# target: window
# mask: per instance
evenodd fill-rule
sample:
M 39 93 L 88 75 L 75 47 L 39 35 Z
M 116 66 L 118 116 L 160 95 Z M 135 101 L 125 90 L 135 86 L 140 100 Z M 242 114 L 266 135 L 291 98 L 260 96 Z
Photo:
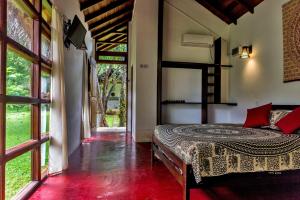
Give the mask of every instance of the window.
M 0 200 L 4 199 L 21 198 L 37 186 L 47 174 L 49 159 L 49 145 L 50 109 L 52 58 L 51 39 L 51 31 L 50 27 L 51 19 L 51 4 L 49 0 L 0 0 L 0 88 L 0 158 L 0 179 Z
M 6 82 L 6 94 L 12 96 L 31 96 L 31 84 L 32 76 L 31 78 L 32 72 L 32 63 L 29 61 L 20 56 L 16 53 L 12 51 L 8 50 L 7 53 L 6 77 L 7 81 Z
M 19 0 L 8 0 L 7 3 L 7 35 L 14 40 L 27 48 L 31 50 L 32 49 L 33 39 L 33 20 L 29 15 L 29 14 L 25 12 L 21 9 L 21 5 L 19 4 Z
M 50 73 L 43 70 L 41 74 L 41 98 L 44 99 L 50 99 L 51 83 L 51 75 Z
M 27 185 L 31 182 L 31 152 L 28 152 L 10 161 L 6 164 L 5 171 L 5 178 L 6 176 L 5 182 L 6 190 L 5 195 L 6 199 L 10 199 L 13 197 Z M 23 166 L 21 167 L 18 166 Z
M 30 140 L 31 138 L 31 121 L 32 117 L 31 110 L 31 105 L 17 104 L 8 104 L 6 107 L 6 149 L 9 149 L 25 142 Z

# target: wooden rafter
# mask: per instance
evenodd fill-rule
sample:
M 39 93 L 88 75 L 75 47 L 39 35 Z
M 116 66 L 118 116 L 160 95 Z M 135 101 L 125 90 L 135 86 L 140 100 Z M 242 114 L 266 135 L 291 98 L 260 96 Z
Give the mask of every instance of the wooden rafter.
M 85 21 L 88 22 L 97 17 L 101 15 L 118 7 L 129 1 L 127 0 L 119 0 L 114 2 L 113 2 L 105 7 L 102 8 L 92 13 L 85 15 Z
M 125 17 L 120 18 L 112 23 L 109 24 L 101 28 L 91 32 L 92 37 L 94 37 L 101 34 L 109 31 L 119 26 L 124 24 L 125 23 L 129 22 L 131 18 L 131 14 L 127 15 L 123 16 Z
M 222 19 L 227 23 L 229 24 L 234 23 L 236 24 L 237 23 L 237 19 L 231 14 L 229 13 L 231 12 L 226 12 L 221 6 L 221 5 L 214 1 L 208 0 L 196 0 L 198 3 L 202 5 L 216 15 Z
M 126 35 L 127 33 L 128 32 L 121 31 L 118 31 L 114 32 L 111 33 L 121 35 Z
M 103 18 L 100 20 L 89 25 L 89 30 L 95 29 L 98 26 L 102 25 L 102 24 L 110 21 L 122 15 L 127 14 L 131 14 L 133 7 L 132 3 L 131 5 L 122 9 L 121 9 L 118 11 L 108 16 Z
M 127 65 L 127 61 L 126 60 L 124 61 L 107 60 L 104 60 L 98 59 L 96 58 L 97 63 L 106 64 L 114 64 L 123 65 Z
M 92 33 L 92 37 L 96 39 L 100 39 L 112 33 L 117 31 L 127 25 L 127 24 L 129 20 L 128 18 L 127 20 L 123 22 L 116 25 L 115 24 L 113 25 L 109 25 L 105 27 L 101 28 L 101 30 L 99 30 L 96 32 Z
M 116 42 L 123 38 L 125 36 L 121 35 L 115 34 L 111 36 L 106 39 L 106 40 L 114 42 Z M 96 44 L 98 40 L 99 41 L 101 41 L 96 39 Z
M 131 19 L 132 13 L 131 12 L 128 12 L 122 15 L 121 15 L 122 17 L 118 16 L 118 17 L 109 18 L 109 19 L 105 20 L 106 18 L 103 18 L 104 19 L 97 22 L 97 24 L 94 25 L 93 28 L 90 28 L 90 30 L 92 33 L 98 30 L 100 30 L 103 29 L 105 27 L 109 26 L 110 24 L 115 24 L 115 27 L 117 24 L 121 23 L 127 20 L 130 20 Z M 104 27 L 101 27 L 100 25 L 102 25 L 102 26 L 105 25 Z M 105 25 L 106 23 L 107 25 Z M 98 23 L 98 22 L 100 22 Z M 101 28 L 99 29 L 99 28 Z M 119 17 L 119 18 L 118 17 Z M 117 20 L 116 20 L 117 19 Z M 99 26 L 100 26 L 100 27 Z
M 236 8 L 237 5 L 238 7 L 239 3 L 237 1 L 233 1 L 225 8 L 225 12 L 229 12 Z
M 245 0 L 236 0 L 236 1 L 245 7 L 249 12 L 254 13 L 254 8 L 250 3 L 249 1 Z
M 105 1 L 103 0 L 88 0 L 84 2 L 80 2 L 80 9 L 81 11 L 89 8 L 99 3 Z
M 96 54 L 97 57 L 102 56 L 111 56 L 122 57 L 126 57 L 128 55 L 127 52 L 119 52 L 105 51 L 97 51 Z
M 119 42 L 123 40 L 125 36 L 126 39 L 127 37 L 128 36 L 118 35 L 113 35 L 108 38 L 106 39 L 110 41 L 117 42 L 117 41 Z M 113 45 L 106 44 L 102 44 L 95 47 L 97 48 L 96 50 L 100 49 L 101 48 L 105 48 Z M 97 42 L 96 43 L 97 45 Z
M 106 44 L 102 46 L 101 46 L 98 48 L 96 49 L 102 51 L 106 51 L 119 45 L 120 44 Z M 119 38 L 116 40 L 119 42 L 127 42 L 127 36 L 123 36 Z
M 101 44 L 126 44 L 126 42 L 113 41 L 109 41 L 105 40 L 107 41 L 99 41 L 96 43 Z

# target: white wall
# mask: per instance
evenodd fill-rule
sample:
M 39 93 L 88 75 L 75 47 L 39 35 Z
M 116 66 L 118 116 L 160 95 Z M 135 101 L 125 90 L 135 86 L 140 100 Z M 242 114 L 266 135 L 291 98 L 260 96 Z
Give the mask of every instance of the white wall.
M 231 60 L 233 67 L 231 71 L 231 87 L 230 98 L 238 103 L 239 106 L 231 110 L 230 114 L 232 122 L 243 122 L 246 115 L 246 108 L 270 102 L 277 104 L 300 104 L 300 91 L 299 93 L 300 82 L 283 83 L 283 42 L 282 19 L 282 10 L 281 6 L 289 0 L 265 0 L 255 8 L 255 12 L 253 15 L 249 13 L 242 17 L 238 21 L 238 25 L 231 25 L 230 30 L 230 46 L 233 48 L 239 45 L 253 45 L 253 54 L 251 59 L 244 60 L 234 57 Z
M 156 123 L 157 73 L 157 30 L 158 8 L 158 0 L 136 0 L 134 10 L 133 19 L 130 25 L 130 66 L 133 65 L 133 106 L 132 118 L 133 122 L 132 131 L 134 140 L 138 142 L 150 141 Z M 186 47 L 181 47 L 181 39 L 182 33 L 213 33 L 219 37 L 228 38 L 229 28 L 226 24 L 197 3 L 193 0 L 168 0 L 165 4 L 165 23 L 164 60 L 199 62 L 211 62 L 209 50 L 204 48 Z M 194 89 L 183 91 L 190 94 L 180 94 L 195 101 L 201 98 L 201 72 L 186 71 L 182 72 L 174 70 L 163 74 L 166 78 L 164 82 L 166 86 L 164 94 L 171 95 L 170 99 L 176 90 L 171 90 L 171 87 L 182 87 L 188 85 Z M 195 122 L 200 122 L 201 118 L 200 114 L 202 110 L 189 107 L 176 107 L 173 111 L 171 106 L 165 117 L 172 121 L 178 122 L 182 120 Z M 184 84 L 180 86 L 177 80 L 183 73 L 186 78 Z M 180 117 L 178 113 L 183 113 L 187 113 L 186 118 Z M 146 68 L 140 66 L 146 64 Z
M 233 68 L 224 73 L 224 83 L 229 82 L 229 101 L 238 103 L 238 107 L 229 107 L 217 105 L 209 106 L 209 122 L 243 123 L 247 108 L 269 102 L 280 104 L 299 104 L 300 95 L 299 90 L 300 82 L 283 83 L 283 49 L 281 5 L 288 0 L 266 0 L 255 8 L 255 14 L 247 13 L 238 20 L 238 25 L 227 25 L 193 0 L 166 0 L 165 6 L 164 59 L 177 61 L 210 62 L 210 54 L 204 49 L 192 47 L 182 47 L 180 43 L 182 33 L 207 33 L 211 32 L 230 41 L 230 49 L 240 45 L 253 44 L 254 51 L 251 59 L 245 60 L 234 57 L 230 59 Z M 136 0 L 134 14 L 130 29 L 131 41 L 131 63 L 134 67 L 133 94 L 133 134 L 135 141 L 149 141 L 156 123 L 156 114 L 157 42 L 157 1 Z M 164 70 L 164 99 L 185 97 L 198 98 L 201 86 L 201 78 L 199 72 L 189 71 L 171 70 Z M 173 122 L 200 122 L 200 109 L 184 106 L 169 106 L 164 118 Z M 182 83 L 176 82 L 177 77 L 183 77 Z M 141 68 L 140 64 L 147 64 L 148 68 Z M 181 90 L 188 87 L 187 91 Z M 189 86 L 193 83 L 192 88 Z
M 130 29 L 131 39 L 131 53 L 130 51 L 131 58 L 130 62 L 133 67 L 133 97 L 132 101 L 134 106 L 132 115 L 133 119 L 133 123 L 132 132 L 134 140 L 138 142 L 150 141 L 156 122 L 156 90 L 157 80 L 156 82 L 157 74 L 157 31 L 158 1 L 156 0 L 148 1 L 150 0 L 136 0 L 135 3 L 133 18 Z M 140 65 L 146 65 L 146 68 L 141 68 Z
M 67 125 L 68 137 L 68 147 L 69 155 L 73 153 L 80 144 L 81 140 L 80 136 L 81 132 L 81 119 L 82 97 L 82 81 L 83 59 L 83 50 L 77 50 L 72 44 L 70 49 L 64 49 L 65 57 L 65 75 L 66 97 Z M 59 0 L 55 0 L 54 3 L 62 13 L 68 18 L 72 20 L 76 13 L 84 24 L 86 29 L 88 30 L 87 26 L 84 22 L 84 17 L 82 12 L 80 12 L 79 5 L 79 1 L 69 0 L 65 0 L 63 1 Z M 91 37 L 90 32 L 88 32 L 85 39 L 88 50 L 88 55 L 92 55 L 93 49 L 93 40 Z
M 182 35 L 187 33 L 194 34 L 212 35 L 216 39 L 220 37 L 224 39 L 228 39 L 229 31 L 229 26 L 211 13 L 195 1 L 193 0 L 166 0 L 164 6 L 164 32 L 163 55 L 163 60 L 185 62 L 214 63 L 214 48 L 192 47 L 182 46 Z M 201 102 L 202 90 L 202 70 L 176 69 L 163 69 L 163 100 L 181 100 Z M 163 105 L 163 123 L 201 123 L 201 105 Z M 228 118 L 223 119 L 213 114 L 217 110 L 220 112 L 228 112 L 226 106 L 210 106 L 210 122 L 227 122 Z M 223 70 L 224 77 L 223 81 L 224 91 L 223 97 L 227 96 L 228 84 L 227 73 L 228 75 L 228 70 Z M 228 62 L 224 60 L 223 64 L 228 64 Z M 228 57 L 226 52 L 224 56 Z M 227 51 L 226 47 L 223 51 Z

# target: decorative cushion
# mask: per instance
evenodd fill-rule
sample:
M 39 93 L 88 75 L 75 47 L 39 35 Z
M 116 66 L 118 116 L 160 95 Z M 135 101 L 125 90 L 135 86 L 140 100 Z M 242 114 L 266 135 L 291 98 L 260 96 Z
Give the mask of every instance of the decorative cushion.
M 276 130 L 280 130 L 275 124 L 284 117 L 291 112 L 293 111 L 287 110 L 272 110 L 270 116 L 270 124 L 269 128 L 272 129 Z
M 276 125 L 277 126 L 283 131 L 283 133 L 287 134 L 291 134 L 300 129 L 300 107 L 294 110 L 290 113 L 277 122 Z
M 245 128 L 252 128 L 264 126 L 269 126 L 270 124 L 270 118 L 269 120 L 271 110 L 272 108 L 272 103 L 261 106 L 247 110 L 247 117 L 245 122 L 243 126 Z

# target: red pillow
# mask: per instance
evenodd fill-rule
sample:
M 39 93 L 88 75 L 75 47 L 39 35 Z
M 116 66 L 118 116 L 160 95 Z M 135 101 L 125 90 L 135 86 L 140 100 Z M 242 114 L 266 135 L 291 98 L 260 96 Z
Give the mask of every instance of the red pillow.
M 299 107 L 284 117 L 279 121 L 276 123 L 276 127 L 277 126 L 281 129 L 284 134 L 290 134 L 294 132 L 298 129 L 300 129 L 300 107 Z
M 245 122 L 243 126 L 245 128 L 252 128 L 264 126 L 269 126 L 270 124 L 270 118 L 269 120 L 271 109 L 272 111 L 272 103 L 270 103 L 265 105 L 251 109 L 248 109 L 247 112 L 247 117 Z

